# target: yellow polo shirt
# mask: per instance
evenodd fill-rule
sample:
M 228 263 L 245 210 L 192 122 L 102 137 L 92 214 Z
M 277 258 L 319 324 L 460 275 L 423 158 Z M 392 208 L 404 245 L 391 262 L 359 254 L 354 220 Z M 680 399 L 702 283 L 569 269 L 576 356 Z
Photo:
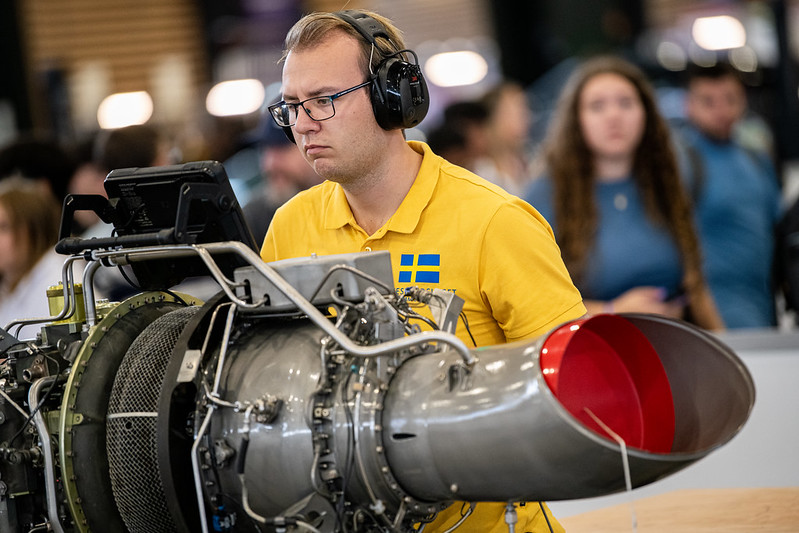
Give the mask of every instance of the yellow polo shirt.
M 366 251 L 389 250 L 391 257 L 395 287 L 398 293 L 411 286 L 452 291 L 465 300 L 464 311 L 478 347 L 540 336 L 559 324 L 583 315 L 586 311 L 563 263 L 550 226 L 529 204 L 462 168 L 454 165 L 433 153 L 425 143 L 409 141 L 409 145 L 424 156 L 421 168 L 409 192 L 393 216 L 371 236 L 356 223 L 340 184 L 328 181 L 300 193 L 278 209 L 268 230 L 260 255 L 267 262 L 287 258 Z M 470 346 L 472 341 L 460 323 L 456 334 Z

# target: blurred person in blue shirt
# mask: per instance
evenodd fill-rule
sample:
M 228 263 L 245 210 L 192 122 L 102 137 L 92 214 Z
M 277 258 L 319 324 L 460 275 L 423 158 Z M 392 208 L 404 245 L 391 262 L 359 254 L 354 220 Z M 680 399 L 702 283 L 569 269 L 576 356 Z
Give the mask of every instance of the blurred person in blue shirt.
M 699 235 L 704 252 L 704 273 L 723 319 L 729 328 L 762 328 L 776 325 L 774 292 L 772 276 L 776 226 L 780 212 L 781 193 L 778 178 L 768 155 L 745 146 L 734 138 L 734 129 L 746 112 L 747 98 L 743 84 L 732 67 L 724 63 L 708 68 L 694 68 L 689 70 L 685 108 L 688 124 L 680 132 L 686 178 L 694 198 Z
M 527 190 L 526 198 L 552 225 L 565 262 L 583 297 L 589 313 L 614 312 L 646 312 L 687 319 L 704 328 L 722 330 L 723 325 L 703 278 L 700 251 L 688 196 L 683 188 L 667 125 L 657 109 L 652 88 L 642 71 L 627 61 L 609 56 L 588 60 L 573 74 L 561 97 L 543 150 L 548 174 L 535 180 Z

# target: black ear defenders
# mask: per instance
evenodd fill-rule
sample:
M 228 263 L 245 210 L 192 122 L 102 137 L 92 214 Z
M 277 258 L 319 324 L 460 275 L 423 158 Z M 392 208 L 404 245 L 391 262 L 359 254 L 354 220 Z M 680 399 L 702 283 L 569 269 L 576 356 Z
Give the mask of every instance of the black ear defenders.
M 379 21 L 364 13 L 354 10 L 344 10 L 332 14 L 347 23 L 360 33 L 381 55 L 389 55 L 377 67 L 373 74 L 370 95 L 373 111 L 378 125 L 386 130 L 411 128 L 419 124 L 427 114 L 429 106 L 429 92 L 415 53 L 411 50 L 401 50 L 388 54 L 378 46 L 376 41 L 378 37 L 390 38 L 385 28 Z M 290 127 L 283 127 L 284 132 L 291 141 L 296 142 Z M 412 55 L 415 63 L 410 63 L 402 58 L 403 53 Z
M 377 122 L 384 129 L 410 128 L 419 124 L 426 115 L 429 105 L 429 96 L 428 89 L 415 53 L 409 50 L 402 50 L 388 54 L 378 46 L 376 41 L 378 37 L 390 38 L 385 28 L 380 22 L 363 12 L 352 10 L 345 10 L 333 14 L 349 24 L 383 55 L 389 55 L 376 68 L 371 89 L 371 100 Z M 401 58 L 402 53 L 410 53 L 414 58 L 415 63 L 410 63 Z

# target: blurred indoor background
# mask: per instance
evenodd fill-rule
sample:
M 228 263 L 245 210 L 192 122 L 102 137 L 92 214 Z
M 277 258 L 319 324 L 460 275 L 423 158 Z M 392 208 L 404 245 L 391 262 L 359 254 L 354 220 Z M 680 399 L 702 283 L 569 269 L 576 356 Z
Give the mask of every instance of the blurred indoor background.
M 3 59 L 3 81 L 0 85 L 0 144 L 28 131 L 49 134 L 68 144 L 99 129 L 148 122 L 166 131 L 181 160 L 227 159 L 239 149 L 242 135 L 256 126 L 263 106 L 279 97 L 281 39 L 303 11 L 369 7 L 391 17 L 404 32 L 408 45 L 417 51 L 431 86 L 432 109 L 421 130 L 433 126 L 446 103 L 476 97 L 503 79 L 515 79 L 527 88 L 533 115 L 531 139 L 540 138 L 555 97 L 576 58 L 598 52 L 620 53 L 644 66 L 661 91 L 663 110 L 677 120 L 682 112 L 679 96 L 680 74 L 689 63 L 707 64 L 726 59 L 742 72 L 749 86 L 751 107 L 773 131 L 772 150 L 784 176 L 792 174 L 793 161 L 799 159 L 799 78 L 796 67 L 799 51 L 799 0 L 351 0 L 32 0 L 4 0 L 0 6 L 0 55 Z

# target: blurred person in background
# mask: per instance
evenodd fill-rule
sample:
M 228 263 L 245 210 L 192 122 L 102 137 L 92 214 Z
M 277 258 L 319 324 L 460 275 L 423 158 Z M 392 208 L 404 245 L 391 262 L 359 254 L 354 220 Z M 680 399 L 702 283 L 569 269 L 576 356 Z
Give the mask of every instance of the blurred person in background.
M 38 318 L 50 316 L 46 291 L 48 287 L 61 281 L 61 272 L 66 256 L 57 254 L 54 249 L 57 238 L 60 219 L 60 207 L 54 195 L 35 181 L 17 177 L 0 180 L 0 327 L 4 327 L 13 320 L 25 318 Z M 18 338 L 32 338 L 39 330 L 39 325 L 22 327 Z M 76 279 L 80 280 L 80 272 L 74 268 Z
M 154 126 L 143 124 L 98 132 L 90 142 L 90 146 L 83 146 L 83 157 L 79 158 L 79 163 L 69 183 L 69 192 L 73 194 L 93 194 L 105 196 L 104 179 L 111 170 L 123 168 L 162 166 L 173 163 L 170 156 L 169 146 L 160 130 Z M 94 278 L 94 289 L 97 297 L 118 301 L 139 292 L 138 287 L 134 286 L 116 269 L 102 268 L 97 271 Z M 80 237 L 87 239 L 93 238 L 110 237 L 113 231 L 113 225 L 101 221 L 97 215 L 90 211 L 77 211 L 74 217 Z
M 434 151 L 449 161 L 473 172 L 477 170 L 478 162 L 485 160 L 489 153 L 489 110 L 482 101 L 459 101 L 447 105 L 444 110 L 442 124 L 435 130 L 431 132 L 428 140 L 431 145 L 435 144 L 448 151 L 448 155 L 444 155 L 434 148 Z M 462 138 L 462 143 L 458 147 L 458 138 Z
M 134 125 L 112 130 L 102 130 L 78 148 L 77 158 L 78 164 L 69 181 L 68 192 L 72 194 L 94 194 L 105 196 L 104 179 L 111 170 L 123 168 L 159 166 L 171 164 L 168 145 L 160 132 L 155 126 L 145 125 Z M 75 214 L 78 229 L 83 228 L 81 236 L 85 238 L 96 237 L 107 237 L 111 235 L 112 225 L 103 223 L 92 211 L 82 211 Z
M 733 132 L 747 109 L 747 98 L 744 86 L 734 69 L 725 63 L 708 68 L 689 69 L 685 107 L 688 125 L 680 130 L 686 176 L 694 201 L 700 238 L 704 252 L 704 274 L 726 325 L 730 328 L 772 327 L 776 325 L 776 315 L 772 271 L 775 252 L 775 228 L 780 216 L 781 195 L 778 177 L 767 154 L 745 146 L 734 138 Z
M 530 180 L 529 166 L 530 160 L 529 133 L 533 118 L 524 89 L 518 83 L 507 81 L 487 92 L 480 101 L 488 113 L 485 130 L 487 149 L 486 154 L 478 159 L 475 165 L 475 173 L 500 186 L 513 195 L 522 196 Z
M 468 149 L 467 138 L 462 131 L 453 124 L 448 122 L 444 122 L 431 130 L 427 135 L 426 142 L 434 152 L 453 164 L 469 169 L 474 167 L 476 159 L 473 152 Z
M 699 245 L 693 222 L 689 199 L 683 188 L 667 125 L 657 110 L 653 90 L 643 72 L 630 63 L 616 57 L 598 57 L 585 62 L 572 76 L 561 96 L 545 145 L 544 155 L 548 174 L 530 184 L 526 198 L 552 225 L 566 265 L 582 294 L 589 313 L 614 312 L 644 312 L 689 319 L 701 327 L 719 330 L 723 325 L 703 278 Z
M 260 149 L 259 159 L 262 182 L 243 207 L 243 213 L 257 243 L 263 243 L 266 231 L 277 208 L 299 192 L 322 182 L 321 178 L 305 160 L 295 146 L 288 138 L 274 123 L 271 117 L 267 112 L 258 128 L 258 137 L 256 141 Z
M 115 169 L 167 165 L 175 162 L 171 156 L 168 142 L 158 127 L 146 124 L 139 124 L 111 130 L 104 130 L 99 133 L 95 141 L 94 149 L 96 162 L 103 172 L 107 173 Z
M 106 196 L 103 184 L 105 175 L 93 157 L 96 134 L 85 138 L 72 148 L 71 152 L 75 163 L 74 171 L 68 182 L 67 192 L 71 194 L 96 194 Z M 73 218 L 72 229 L 72 235 L 80 235 L 99 222 L 99 218 L 93 211 L 76 211 Z
M 55 196 L 59 209 L 67 193 L 68 184 L 75 168 L 74 162 L 66 150 L 57 142 L 53 140 L 36 136 L 21 136 L 0 149 L 0 179 L 14 176 L 34 180 L 43 186 Z

